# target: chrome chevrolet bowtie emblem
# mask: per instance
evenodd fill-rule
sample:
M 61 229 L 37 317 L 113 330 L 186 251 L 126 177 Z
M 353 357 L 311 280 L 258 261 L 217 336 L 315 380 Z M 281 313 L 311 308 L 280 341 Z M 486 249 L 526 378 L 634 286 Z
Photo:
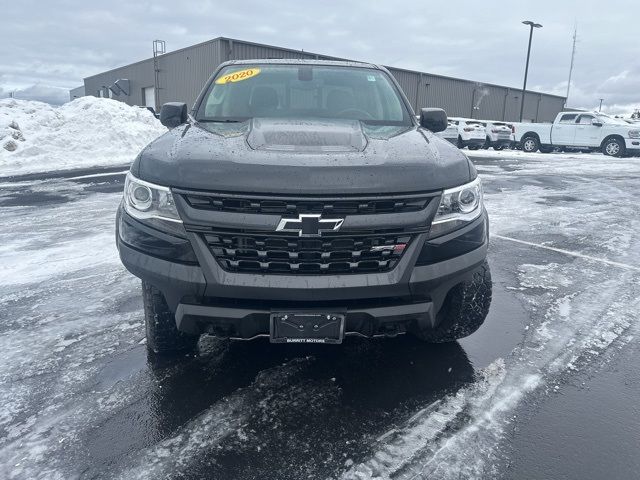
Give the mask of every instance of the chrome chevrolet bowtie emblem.
M 320 214 L 299 214 L 298 219 L 288 218 L 282 218 L 277 226 L 276 231 L 291 232 L 297 232 L 300 237 L 317 237 L 321 236 L 322 232 L 337 231 L 342 225 L 345 219 L 322 219 Z

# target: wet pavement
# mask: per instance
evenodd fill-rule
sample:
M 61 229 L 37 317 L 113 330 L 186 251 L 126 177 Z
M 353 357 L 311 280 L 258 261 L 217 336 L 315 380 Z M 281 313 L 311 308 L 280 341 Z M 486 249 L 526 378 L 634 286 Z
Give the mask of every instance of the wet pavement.
M 91 170 L 0 180 L 0 387 L 0 479 L 115 478 L 316 479 L 537 478 L 623 479 L 638 478 L 640 451 L 638 348 L 640 223 L 636 203 L 640 169 L 639 159 L 611 159 L 599 155 L 545 156 L 523 159 L 504 153 L 473 157 L 484 182 L 492 234 L 489 258 L 494 282 L 493 303 L 485 325 L 471 337 L 450 345 L 425 345 L 409 337 L 370 340 L 348 338 L 342 346 L 271 345 L 268 341 L 232 342 L 203 337 L 195 354 L 162 360 L 146 355 L 139 282 L 120 265 L 114 243 L 114 217 L 123 182 L 123 169 Z

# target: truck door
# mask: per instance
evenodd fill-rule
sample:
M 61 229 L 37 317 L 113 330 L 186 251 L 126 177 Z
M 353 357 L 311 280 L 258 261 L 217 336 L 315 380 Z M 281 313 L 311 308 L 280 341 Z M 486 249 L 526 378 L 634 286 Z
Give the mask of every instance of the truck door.
M 574 145 L 574 140 L 577 126 L 575 122 L 578 115 L 577 113 L 568 113 L 561 116 L 558 122 L 555 123 L 552 128 L 552 143 L 559 146 L 568 145 Z
M 600 146 L 600 141 L 601 127 L 598 127 L 592 124 L 596 117 L 590 114 L 580 114 L 576 121 L 576 130 L 575 145 L 582 146 Z

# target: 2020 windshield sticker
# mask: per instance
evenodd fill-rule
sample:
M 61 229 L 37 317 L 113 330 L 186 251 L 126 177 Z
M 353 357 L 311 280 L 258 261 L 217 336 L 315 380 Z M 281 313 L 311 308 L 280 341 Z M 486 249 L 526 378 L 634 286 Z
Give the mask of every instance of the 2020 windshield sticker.
M 249 79 L 260 74 L 260 68 L 254 68 L 256 67 L 233 72 L 222 76 L 215 81 L 216 84 L 224 84 L 237 82 Z

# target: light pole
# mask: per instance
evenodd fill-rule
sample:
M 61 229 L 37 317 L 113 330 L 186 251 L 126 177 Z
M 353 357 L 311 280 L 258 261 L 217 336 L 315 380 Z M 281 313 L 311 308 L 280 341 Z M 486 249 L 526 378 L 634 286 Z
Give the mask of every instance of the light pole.
M 602 104 L 604 99 L 602 98 L 598 99 L 600 100 L 599 110 L 597 111 L 601 112 Z
M 534 28 L 541 28 L 543 25 L 536 23 L 527 20 L 522 22 L 524 24 L 530 26 L 530 32 L 528 46 L 526 62 L 524 80 L 522 92 L 521 104 L 520 113 L 520 122 L 522 122 L 523 116 L 524 105 L 527 80 L 529 63 L 531 47 L 533 31 Z

